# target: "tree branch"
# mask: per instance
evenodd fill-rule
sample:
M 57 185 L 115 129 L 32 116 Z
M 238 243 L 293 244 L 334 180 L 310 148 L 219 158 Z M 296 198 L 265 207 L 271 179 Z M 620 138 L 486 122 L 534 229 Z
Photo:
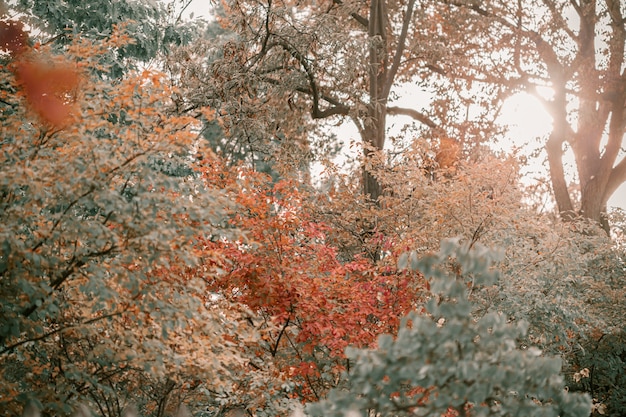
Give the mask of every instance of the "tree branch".
M 113 243 L 110 247 L 96 252 L 91 252 L 81 256 L 79 260 L 74 257 L 70 260 L 70 264 L 55 280 L 51 282 L 50 287 L 53 289 L 44 296 L 38 299 L 22 312 L 23 317 L 28 317 L 34 313 L 39 306 L 43 305 L 43 301 L 55 291 L 59 289 L 62 284 L 79 268 L 80 268 L 86 264 L 88 258 L 91 258 L 110 254 L 113 250 L 117 248 Z
M 368 19 L 354 12 L 350 12 L 350 16 L 362 26 L 366 29 L 369 25 Z M 342 0 L 333 0 L 333 3 L 338 5 L 341 6 L 344 4 Z
M 11 352 L 16 348 L 27 343 L 40 341 L 58 333 L 75 328 L 86 325 L 105 319 L 111 318 L 115 316 L 123 314 L 127 310 L 124 310 L 112 313 L 101 316 L 87 320 L 83 323 L 75 324 L 63 327 L 47 332 L 40 336 L 33 338 L 26 339 L 15 343 L 6 347 L 1 351 L 0 350 L 0 355 Z
M 340 100 L 322 93 L 318 92 L 318 107 L 320 99 L 328 103 L 332 106 L 325 110 L 321 110 L 317 107 L 317 112 L 314 113 L 312 108 L 312 117 L 316 119 L 320 119 L 334 116 L 336 115 L 345 116 L 349 115 L 351 108 L 340 101 Z M 314 93 L 310 88 L 302 87 L 297 87 L 293 90 L 307 95 L 313 97 Z M 282 81 L 274 79 L 270 77 L 262 77 L 263 81 L 275 85 L 283 85 Z
M 41 239 L 38 243 L 33 246 L 32 251 L 35 252 L 48 238 L 52 234 L 63 218 L 69 211 L 72 207 L 78 203 L 81 199 L 85 197 L 91 193 L 95 190 L 95 186 L 91 185 L 87 191 L 80 195 L 74 200 L 69 203 L 68 205 L 55 221 L 52 226 L 48 233 L 48 236 Z
M 287 328 L 290 323 L 290 318 L 288 317 L 285 323 L 281 329 L 278 335 L 275 343 L 273 348 L 271 348 L 270 353 L 272 357 L 275 357 L 277 353 L 280 341 Z
M 605 200 L 608 200 L 623 183 L 626 182 L 626 157 L 624 157 L 612 170 L 607 183 L 605 190 Z
M 415 0 L 409 0 L 403 19 L 403 23 L 396 50 L 393 58 L 392 63 L 387 75 L 386 83 L 384 87 L 382 97 L 386 99 L 388 96 L 400 65 L 403 53 L 405 49 L 407 36 L 412 16 Z
M 567 24 L 563 14 L 556 9 L 554 0 L 542 0 L 544 5 L 549 9 L 551 14 L 551 18 L 558 23 L 559 28 L 563 30 L 574 42 L 577 38 L 577 36 Z
M 317 84 L 314 72 L 308 62 L 308 60 L 303 54 L 290 44 L 287 40 L 282 39 L 274 44 L 281 47 L 297 60 L 302 67 L 306 75 L 310 89 L 311 90 L 302 90 L 298 89 L 298 91 L 304 92 L 310 95 L 313 101 L 313 105 L 311 111 L 311 115 L 313 119 L 320 119 L 329 117 L 335 115 L 347 115 L 349 111 L 349 108 L 345 106 L 335 106 L 322 111 L 320 108 L 320 98 L 332 104 L 328 97 L 321 95 Z
M 414 109 L 409 108 L 395 107 L 387 107 L 387 115 L 403 115 L 411 117 L 415 120 L 420 122 L 431 128 L 436 129 L 440 127 L 431 119 L 426 115 Z

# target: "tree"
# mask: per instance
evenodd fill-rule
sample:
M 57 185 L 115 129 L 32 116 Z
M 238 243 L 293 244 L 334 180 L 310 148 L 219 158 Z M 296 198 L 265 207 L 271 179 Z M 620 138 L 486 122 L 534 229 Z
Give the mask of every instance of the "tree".
M 617 0 L 568 2 L 520 1 L 514 5 L 493 1 L 479 4 L 467 1 L 425 1 L 348 3 L 336 1 L 319 4 L 279 2 L 239 2 L 231 4 L 227 10 L 230 25 L 241 37 L 230 43 L 220 65 L 223 84 L 231 87 L 224 96 L 236 100 L 235 112 L 225 109 L 224 114 L 236 120 L 245 119 L 267 105 L 273 105 L 288 117 L 273 125 L 272 129 L 284 129 L 289 120 L 316 119 L 350 118 L 358 128 L 366 157 L 383 148 L 387 140 L 386 119 L 387 115 L 409 115 L 427 129 L 420 134 L 443 142 L 451 138 L 464 153 L 469 145 L 496 139 L 500 132 L 491 122 L 504 98 L 520 90 L 530 91 L 543 101 L 554 120 L 554 128 L 546 147 L 554 196 L 563 218 L 570 219 L 578 215 L 606 224 L 605 204 L 626 177 L 626 167 L 620 147 L 624 136 L 624 73 L 624 5 Z M 395 89 L 403 83 L 412 83 L 432 94 L 430 102 L 421 104 L 424 109 L 394 107 Z M 562 156 L 566 146 L 574 152 L 580 190 L 580 203 L 576 203 L 566 180 Z M 381 193 L 380 185 L 364 161 L 363 190 L 375 200 Z
M 325 397 L 327 390 L 342 385 L 341 372 L 350 366 L 343 354 L 347 346 L 371 346 L 380 332 L 395 332 L 401 314 L 421 304 L 424 284 L 420 275 L 398 271 L 394 263 L 395 253 L 389 256 L 386 263 L 378 265 L 363 257 L 357 257 L 349 262 L 342 262 L 333 246 L 326 241 L 333 230 L 314 220 L 304 203 L 308 196 L 295 181 L 286 179 L 274 182 L 266 175 L 240 166 L 228 168 L 227 164 L 206 161 L 202 170 L 206 183 L 222 188 L 236 203 L 230 215 L 230 224 L 243 234 L 236 239 L 216 236 L 204 241 L 201 247 L 202 253 L 222 255 L 207 257 L 216 261 L 204 265 L 197 273 L 204 277 L 211 270 L 212 291 L 227 300 L 244 305 L 261 317 L 255 324 L 260 330 L 267 323 L 273 323 L 273 330 L 264 332 L 264 338 L 258 345 L 258 354 L 238 383 L 239 388 L 230 401 L 241 401 L 250 412 L 277 413 L 280 400 L 315 401 Z M 247 382 L 251 374 L 270 372 L 277 381 L 270 384 L 275 387 L 258 392 L 259 387 Z
M 189 0 L 163 2 L 141 1 L 87 1 L 65 0 L 51 1 L 43 0 L 20 0 L 10 4 L 10 12 L 19 15 L 21 21 L 28 23 L 35 33 L 35 41 L 62 47 L 72 42 L 73 37 L 79 34 L 95 41 L 104 40 L 110 36 L 115 26 L 124 25 L 127 33 L 133 41 L 102 55 L 102 59 L 108 66 L 107 75 L 117 77 L 130 69 L 137 69 L 136 62 L 150 62 L 173 47 L 188 42 L 196 36 L 203 23 L 197 20 L 184 21 L 182 13 L 189 4 Z
M 349 259 L 360 254 L 396 252 L 413 248 L 418 256 L 437 250 L 439 240 L 456 237 L 469 246 L 484 245 L 500 249 L 507 255 L 494 266 L 503 274 L 496 285 L 471 290 L 470 300 L 473 304 L 473 314 L 477 318 L 491 312 L 503 313 L 511 320 L 525 320 L 528 325 L 525 335 L 518 338 L 518 346 L 535 346 L 547 355 L 560 356 L 564 362 L 563 372 L 570 389 L 584 390 L 593 395 L 595 407 L 613 412 L 622 409 L 625 389 L 620 377 L 624 319 L 621 311 L 614 308 L 624 298 L 624 251 L 588 220 L 561 222 L 553 212 L 541 213 L 525 203 L 533 198 L 533 190 L 521 187 L 515 157 L 501 159 L 488 152 L 472 163 L 460 162 L 453 169 L 432 171 L 424 169 L 422 161 L 433 153 L 427 140 L 416 140 L 413 145 L 377 174 L 383 185 L 394 192 L 382 197 L 380 207 L 367 207 L 359 198 L 358 188 L 349 174 L 335 175 L 333 184 L 313 201 L 310 210 L 332 228 L 326 242 L 335 246 L 341 259 Z M 575 380 L 584 369 L 593 370 L 594 377 Z M 376 219 L 373 228 L 363 223 Z
M 517 91 L 529 91 L 542 101 L 553 120 L 553 129 L 546 143 L 552 190 L 561 216 L 567 220 L 579 215 L 603 224 L 608 232 L 606 205 L 609 198 L 626 179 L 626 159 L 622 148 L 626 123 L 625 107 L 626 101 L 625 43 L 626 37 L 625 19 L 626 13 L 625 3 L 618 0 L 535 1 L 531 0 L 510 3 L 491 1 L 487 2 L 451 1 L 437 1 L 440 16 L 456 16 L 468 30 L 457 33 L 450 31 L 444 37 L 452 49 L 462 51 L 469 45 L 478 45 L 479 59 L 454 60 L 449 62 L 433 63 L 439 72 L 453 78 L 471 79 L 481 83 L 502 85 L 510 94 Z M 563 156 L 565 149 L 571 149 L 575 159 L 580 201 L 576 201 L 566 180 Z M 482 31 L 473 30 L 477 25 L 486 29 Z
M 190 153 L 197 134 L 196 120 L 171 113 L 171 94 L 161 74 L 149 71 L 131 72 L 119 80 L 92 75 L 106 71 L 100 61 L 102 54 L 128 43 L 128 37 L 116 30 L 107 40 L 94 44 L 86 39 L 75 39 L 59 57 L 49 47 L 15 48 L 11 63 L 0 71 L 2 90 L 2 139 L 0 195 L 0 415 L 17 415 L 21 404 L 31 397 L 56 415 L 66 415 L 78 401 L 93 405 L 103 416 L 118 417 L 127 403 L 136 402 L 146 414 L 160 416 L 176 405 L 175 394 L 196 395 L 197 380 L 206 380 L 218 387 L 230 371 L 244 365 L 245 343 L 233 343 L 234 336 L 253 341 L 257 332 L 244 323 L 249 314 L 224 301 L 212 299 L 205 282 L 187 274 L 188 268 L 197 266 L 199 257 L 193 247 L 198 235 L 214 233 L 219 227 L 227 201 L 189 176 L 175 176 L 159 168 L 171 161 L 191 163 Z M 15 31 L 16 39 L 23 39 L 23 32 Z
M 226 17 L 219 21 L 239 35 L 225 44 L 222 57 L 206 70 L 196 72 L 193 84 L 205 89 L 204 100 L 214 99 L 222 101 L 217 113 L 228 127 L 246 126 L 258 136 L 263 132 L 269 137 L 278 135 L 289 141 L 301 137 L 291 135 L 301 126 L 309 126 L 310 120 L 351 120 L 359 131 L 364 153 L 362 191 L 375 202 L 382 193 L 381 185 L 371 172 L 370 157 L 384 148 L 387 140 L 387 116 L 392 115 L 410 116 L 429 131 L 428 136 L 444 140 L 466 124 L 464 107 L 460 100 L 445 100 L 439 96 L 428 111 L 421 111 L 421 103 L 415 103 L 414 109 L 392 105 L 400 84 L 416 81 L 425 89 L 430 89 L 421 80 L 434 72 L 425 64 L 444 52 L 441 45 L 433 46 L 429 39 L 432 27 L 423 25 L 431 16 L 431 11 L 413 0 L 406 2 L 391 2 L 380 0 L 359 3 L 331 1 L 322 3 L 275 1 L 226 2 Z M 437 91 L 447 91 L 441 84 Z
M 301 126 L 297 129 L 278 129 L 277 120 L 285 116 L 276 117 L 278 112 L 286 112 L 286 108 L 280 107 L 275 109 L 268 106 L 261 106 L 253 97 L 236 96 L 245 90 L 235 82 L 226 80 L 232 75 L 232 69 L 222 63 L 223 54 L 222 47 L 237 38 L 236 33 L 223 27 L 216 21 L 209 22 L 204 33 L 191 43 L 172 49 L 166 56 L 165 67 L 170 76 L 170 81 L 180 92 L 175 101 L 177 110 L 182 114 L 193 115 L 204 122 L 202 133 L 212 150 L 236 165 L 242 161 L 260 171 L 269 174 L 276 179 L 289 172 L 305 172 L 308 167 L 308 147 L 303 139 L 308 126 Z M 215 109 L 219 117 L 207 121 L 197 110 L 207 105 Z M 213 12 L 219 17 L 224 17 L 223 9 L 216 7 Z M 241 84 L 246 84 L 250 80 L 240 80 Z M 240 101 L 232 102 L 238 97 Z

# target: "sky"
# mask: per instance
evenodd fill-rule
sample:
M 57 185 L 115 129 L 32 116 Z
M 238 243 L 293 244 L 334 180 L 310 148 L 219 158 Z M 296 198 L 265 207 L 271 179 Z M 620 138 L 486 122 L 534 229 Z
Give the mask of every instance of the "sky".
M 499 148 L 505 151 L 528 144 L 525 148 L 530 151 L 541 146 L 550 131 L 552 120 L 542 107 L 541 103 L 530 95 L 521 93 L 512 97 L 503 105 L 501 120 L 509 126 L 509 141 L 501 141 Z M 186 16 L 192 13 L 196 16 L 209 16 L 211 5 L 210 0 L 193 0 L 186 10 Z M 626 211 L 626 182 L 613 194 L 608 203 L 608 207 L 618 207 Z M 349 123 L 338 131 L 338 135 L 346 144 L 358 139 L 358 133 Z M 529 171 L 547 178 L 549 177 L 547 167 L 537 163 L 529 167 Z M 574 173 L 573 156 L 566 154 L 564 158 L 572 168 L 570 170 L 570 179 Z M 542 160 L 545 155 L 545 150 L 543 156 L 538 157 L 538 161 Z

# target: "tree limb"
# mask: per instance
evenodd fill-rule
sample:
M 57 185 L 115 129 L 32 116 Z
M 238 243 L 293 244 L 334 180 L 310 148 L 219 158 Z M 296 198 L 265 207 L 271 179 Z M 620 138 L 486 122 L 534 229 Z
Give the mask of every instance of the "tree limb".
M 605 190 L 605 200 L 608 200 L 622 184 L 626 182 L 626 156 L 613 168 L 609 177 Z
M 313 119 L 318 119 L 327 118 L 336 115 L 347 115 L 349 111 L 349 107 L 340 105 L 335 105 L 332 107 L 325 110 L 320 110 L 320 99 L 333 104 L 328 97 L 320 94 L 313 69 L 308 62 L 308 59 L 299 51 L 286 40 L 283 39 L 276 42 L 276 45 L 280 46 L 294 58 L 297 60 L 304 70 L 309 85 L 309 89 L 297 90 L 303 92 L 304 92 L 310 95 L 313 101 L 313 105 L 311 111 L 311 115 Z
M 354 12 L 350 12 L 350 16 L 362 26 L 366 29 L 369 25 L 368 19 Z M 338 5 L 341 6 L 344 4 L 342 0 L 333 0 L 333 3 Z
M 55 291 L 59 289 L 62 284 L 79 268 L 80 268 L 86 264 L 88 258 L 90 258 L 107 255 L 114 251 L 117 247 L 113 243 L 111 246 L 100 251 L 92 252 L 82 255 L 79 260 L 74 257 L 69 261 L 69 266 L 51 282 L 50 287 L 53 289 L 44 296 L 38 299 L 29 306 L 23 310 L 22 314 L 24 317 L 28 317 L 34 313 L 39 306 L 43 305 L 43 301 Z
M 406 45 L 407 36 L 412 16 L 415 0 L 409 0 L 403 19 L 403 22 L 400 35 L 399 36 L 396 50 L 393 58 L 392 63 L 387 75 L 386 83 L 383 90 L 382 97 L 387 98 L 400 65 L 401 61 Z
M 1 351 L 0 350 L 0 355 L 13 351 L 16 348 L 27 343 L 31 342 L 35 342 L 43 340 L 51 336 L 64 331 L 76 328 L 80 326 L 88 325 L 101 320 L 111 318 L 115 316 L 123 314 L 126 311 L 124 310 L 112 313 L 101 316 L 87 320 L 84 322 L 63 327 L 50 331 L 39 336 L 38 337 L 26 339 L 15 343 L 6 347 Z
M 409 108 L 397 107 L 387 107 L 387 114 L 392 115 L 403 115 L 411 117 L 415 120 L 420 122 L 431 128 L 436 129 L 439 127 L 433 120 L 426 115 L 414 109 Z

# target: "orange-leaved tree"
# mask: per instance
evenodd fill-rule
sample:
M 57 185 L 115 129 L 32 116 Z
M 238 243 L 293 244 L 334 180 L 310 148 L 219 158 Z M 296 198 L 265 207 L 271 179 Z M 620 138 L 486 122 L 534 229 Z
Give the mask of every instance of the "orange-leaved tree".
M 54 414 L 67 415 L 75 402 L 86 402 L 105 416 L 119 416 L 127 403 L 135 402 L 152 415 L 161 415 L 173 406 L 168 394 L 185 383 L 188 391 L 194 388 L 193 381 L 211 380 L 217 385 L 229 367 L 241 362 L 241 349 L 215 343 L 215 336 L 247 333 L 237 308 L 209 298 L 206 285 L 185 275 L 185 265 L 197 265 L 198 254 L 192 242 L 199 233 L 208 233 L 218 227 L 225 200 L 189 176 L 189 157 L 196 134 L 194 119 L 175 116 L 169 110 L 172 94 L 159 73 L 149 71 L 133 72 L 118 80 L 100 76 L 108 69 L 99 65 L 99 56 L 128 42 L 123 32 L 115 31 L 107 40 L 96 44 L 76 38 L 60 56 L 45 47 L 20 47 L 0 70 L 1 88 L 0 225 L 0 415 L 17 415 L 29 397 Z M 178 267 L 162 272 L 174 262 Z M 178 174 L 167 167 L 179 167 Z

